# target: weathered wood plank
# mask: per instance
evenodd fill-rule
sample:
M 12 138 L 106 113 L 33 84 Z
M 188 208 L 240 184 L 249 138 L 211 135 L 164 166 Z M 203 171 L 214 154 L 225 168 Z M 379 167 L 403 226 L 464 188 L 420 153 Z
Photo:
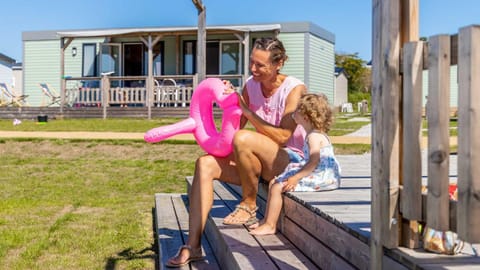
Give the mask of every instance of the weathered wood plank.
M 398 247 L 398 227 L 399 222 L 391 222 L 399 219 L 398 206 L 398 195 L 400 172 L 399 168 L 400 160 L 400 101 L 401 95 L 400 72 L 400 62 L 399 58 L 400 52 L 400 1 L 389 1 L 373 0 L 373 32 L 372 105 L 372 158 L 371 162 L 372 178 L 372 206 L 371 210 L 372 222 L 371 249 L 372 269 L 382 269 L 383 246 L 390 248 Z
M 158 245 L 159 265 L 160 269 L 168 269 L 165 265 L 169 258 L 175 255 L 179 247 L 184 244 L 183 232 L 179 230 L 175 212 L 172 202 L 172 196 L 179 196 L 181 195 L 167 194 L 156 194 L 155 197 L 156 227 Z M 188 265 L 178 269 L 189 269 Z
M 448 211 L 449 195 L 449 171 L 449 107 L 450 63 L 450 36 L 446 35 L 437 35 L 429 38 L 429 49 L 428 106 L 427 112 L 428 130 L 428 186 L 427 205 L 429 209 L 427 216 L 427 226 L 431 227 L 438 230 L 445 231 L 449 229 Z
M 403 70 L 403 138 L 407 143 L 403 143 L 402 169 L 403 195 L 401 207 L 403 217 L 412 220 L 420 220 L 422 215 L 420 206 L 421 202 L 422 170 L 421 150 L 422 106 L 422 96 L 423 50 L 424 42 L 412 42 L 404 45 Z
M 457 231 L 461 239 L 475 243 L 480 243 L 480 135 L 480 105 L 478 102 L 480 99 L 480 79 L 478 75 L 480 74 L 480 26 L 460 28 L 459 39 L 459 60 L 458 65 L 459 81 L 458 142 L 458 194 L 457 221 Z
M 188 217 L 189 215 L 186 206 L 187 202 L 187 198 L 186 194 L 181 196 L 172 196 L 172 202 L 174 207 L 178 222 L 179 227 L 182 232 L 184 232 L 184 236 L 188 236 L 189 224 Z M 203 234 L 201 241 L 203 254 L 205 256 L 205 260 L 190 263 L 192 269 L 212 269 L 210 270 L 221 269 L 220 268 L 209 243 Z
M 241 230 L 243 230 L 234 236 L 239 238 L 242 234 L 242 240 L 247 237 L 245 234 L 256 240 L 258 244 L 269 257 L 271 261 L 278 269 L 313 269 L 318 268 L 314 264 L 284 237 L 280 234 L 261 236 L 251 236 L 248 231 L 244 226 L 235 226 Z M 225 216 L 229 213 L 238 202 L 234 199 L 240 199 L 239 194 L 230 189 L 226 185 L 219 182 L 215 182 L 215 192 L 229 207 L 228 211 L 224 212 L 219 220 L 221 222 Z M 224 226 L 226 225 L 216 223 L 217 227 L 220 226 L 226 227 L 227 231 L 231 231 L 233 226 Z M 268 266 L 267 262 L 264 261 L 265 266 L 261 265 L 261 270 Z M 246 269 L 247 265 L 242 265 L 242 269 Z M 219 229 L 224 233 L 224 229 Z M 252 254 L 247 256 L 252 258 Z
M 403 143 L 402 148 L 402 153 L 401 179 L 405 198 L 401 199 L 402 226 L 401 241 L 402 245 L 412 248 L 420 247 L 420 234 L 417 221 L 421 219 L 422 214 L 420 206 L 421 198 L 422 174 L 421 145 L 422 111 L 422 94 L 423 52 L 424 42 L 411 42 L 404 44 L 403 52 L 403 113 L 402 122 L 403 132 L 403 140 L 409 143 Z
M 344 269 L 346 268 L 332 268 L 331 266 L 341 264 L 342 257 L 360 269 L 369 269 L 369 249 L 366 243 L 356 238 L 338 226 L 333 224 L 311 210 L 302 205 L 288 196 L 284 200 L 284 207 L 286 219 L 281 229 L 284 234 L 291 236 L 291 241 L 310 257 L 314 259 L 316 264 L 325 269 Z M 350 265 L 346 265 L 347 269 L 352 267 Z M 335 251 L 332 255 L 332 250 Z

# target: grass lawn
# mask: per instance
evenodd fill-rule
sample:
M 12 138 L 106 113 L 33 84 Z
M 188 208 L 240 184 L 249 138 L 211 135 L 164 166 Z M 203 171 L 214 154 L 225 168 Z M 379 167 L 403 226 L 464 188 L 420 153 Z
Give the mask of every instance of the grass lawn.
M 142 141 L 126 140 L 63 140 L 41 139 L 0 139 L 0 269 L 155 269 L 155 252 L 152 213 L 154 205 L 154 194 L 160 192 L 186 192 L 184 178 L 193 174 L 194 161 L 203 151 L 196 143 L 170 141 L 152 145 Z M 11 120 L 0 120 L 0 130 L 43 131 L 99 131 L 144 132 L 154 127 L 175 123 L 181 119 L 156 119 L 152 120 L 138 119 L 74 119 L 70 120 L 51 120 L 46 124 L 40 125 L 33 121 L 23 121 L 21 125 L 13 126 Z M 370 145 L 349 145 L 335 146 L 337 154 L 355 154 L 369 151 Z M 367 123 L 363 122 L 351 125 L 342 123 L 337 132 L 350 132 Z
M 152 212 L 154 201 L 153 194 L 157 192 L 186 192 L 184 177 L 193 173 L 194 159 L 203 152 L 197 145 L 146 144 L 142 142 L 125 141 L 121 143 L 108 141 L 28 140 L 24 141 L 12 140 L 0 140 L 0 251 L 0 269 L 155 269 L 155 260 Z

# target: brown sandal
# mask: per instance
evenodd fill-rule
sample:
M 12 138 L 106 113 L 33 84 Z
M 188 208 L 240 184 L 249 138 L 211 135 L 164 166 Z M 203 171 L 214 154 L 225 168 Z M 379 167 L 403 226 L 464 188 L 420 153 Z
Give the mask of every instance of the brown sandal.
M 243 205 L 240 204 L 236 206 L 235 210 L 226 217 L 224 219 L 223 224 L 228 225 L 244 225 L 249 226 L 259 221 L 257 220 L 256 215 L 256 211 L 259 207 L 255 207 L 253 210 Z M 227 221 L 226 219 L 230 217 L 231 218 L 235 218 L 235 216 L 241 211 L 248 212 L 249 216 L 246 220 L 233 219 L 233 221 Z
M 176 268 L 186 265 L 191 262 L 196 261 L 203 260 L 204 258 L 202 255 L 201 249 L 195 253 L 190 245 L 182 245 L 177 252 L 175 256 L 169 259 L 165 265 L 165 266 L 169 267 Z M 184 249 L 188 249 L 190 254 L 189 255 L 189 256 L 185 261 L 176 263 L 173 261 L 176 259 L 180 256 L 181 252 Z

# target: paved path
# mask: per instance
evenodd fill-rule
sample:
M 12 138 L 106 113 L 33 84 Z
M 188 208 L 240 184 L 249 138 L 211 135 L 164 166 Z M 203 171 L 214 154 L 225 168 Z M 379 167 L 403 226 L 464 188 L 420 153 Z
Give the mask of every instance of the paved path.
M 144 133 L 128 132 L 81 132 L 77 131 L 69 132 L 50 132 L 44 131 L 40 132 L 34 131 L 0 131 L 0 138 L 35 138 L 80 139 L 134 139 L 143 140 Z M 363 144 L 370 144 L 370 137 L 366 136 L 331 136 L 331 139 L 334 144 L 344 144 L 348 143 Z M 187 140 L 194 140 L 193 134 L 181 134 L 173 136 L 168 139 Z

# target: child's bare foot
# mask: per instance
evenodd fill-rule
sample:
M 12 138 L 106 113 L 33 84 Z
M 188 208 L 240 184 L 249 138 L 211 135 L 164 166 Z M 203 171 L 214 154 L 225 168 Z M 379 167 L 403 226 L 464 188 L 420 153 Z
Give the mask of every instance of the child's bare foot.
M 258 228 L 260 225 L 260 223 L 258 222 L 256 222 L 248 226 L 248 229 L 251 230 Z
M 275 234 L 276 232 L 276 227 L 273 227 L 268 224 L 264 223 L 266 224 L 262 224 L 256 228 L 250 231 L 249 233 L 253 235 L 268 235 Z
M 264 224 L 265 222 L 265 221 L 263 218 L 262 220 L 258 220 L 258 221 L 248 226 L 248 229 L 251 230 L 255 229 Z

